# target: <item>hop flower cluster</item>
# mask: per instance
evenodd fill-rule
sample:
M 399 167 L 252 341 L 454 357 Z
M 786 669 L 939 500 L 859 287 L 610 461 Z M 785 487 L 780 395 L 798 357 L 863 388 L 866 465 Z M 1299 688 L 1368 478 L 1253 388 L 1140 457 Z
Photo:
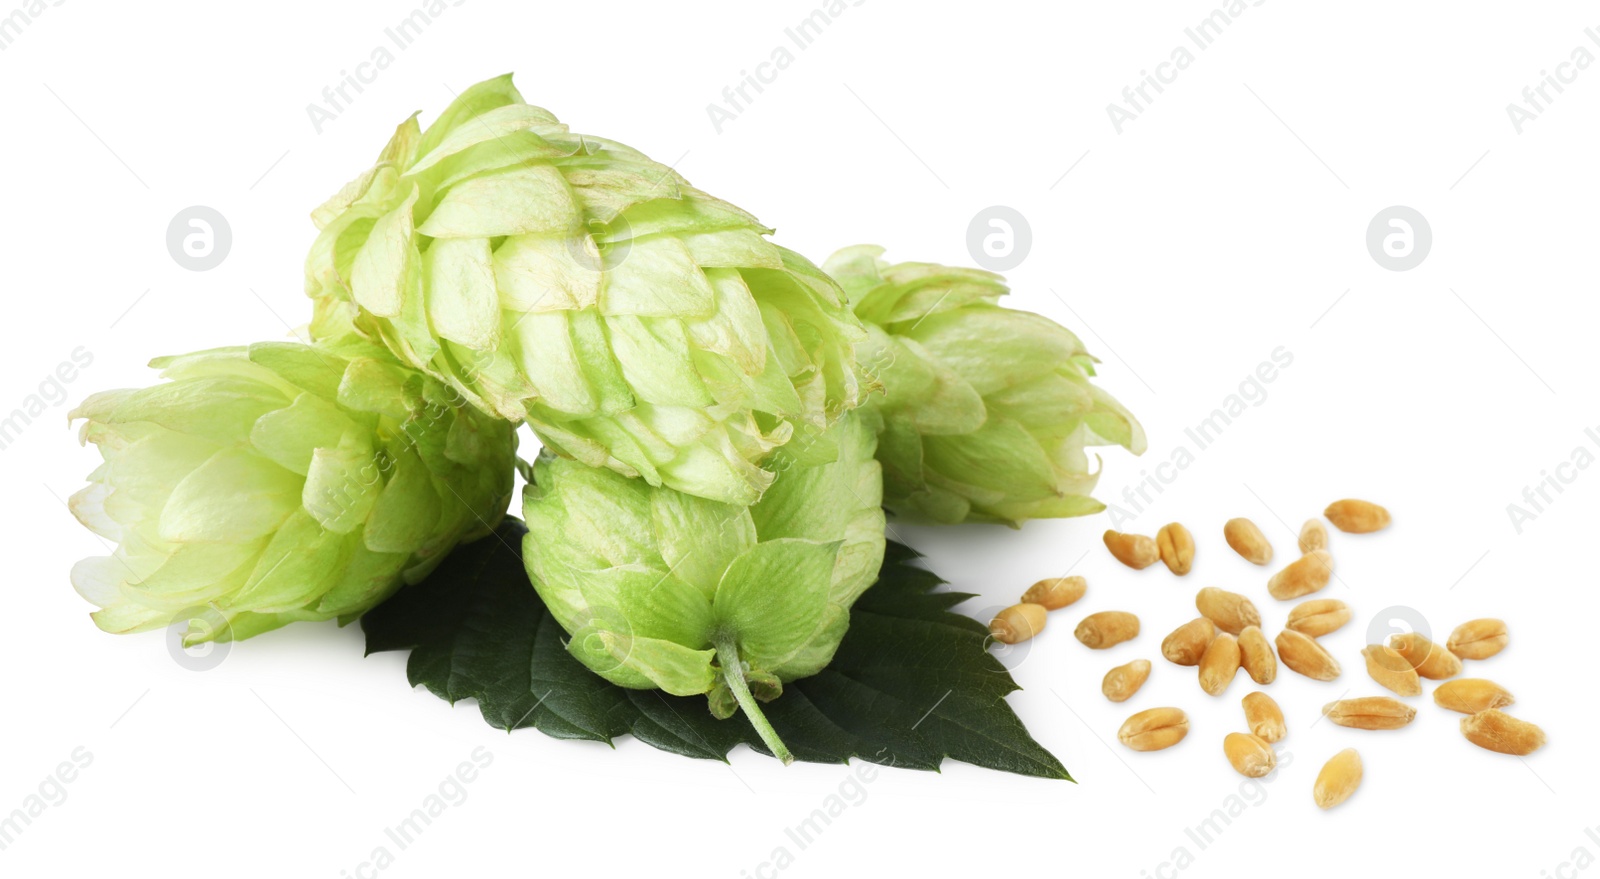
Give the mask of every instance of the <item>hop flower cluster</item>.
M 823 270 L 768 240 L 771 229 L 634 149 L 603 138 L 574 133 L 500 77 L 469 88 L 426 129 L 406 119 L 374 163 L 312 214 L 319 231 L 305 264 L 312 341 L 218 349 L 152 361 L 167 381 L 154 387 L 95 394 L 72 414 L 105 460 L 70 506 L 115 551 L 77 564 L 71 578 L 106 631 L 134 632 L 219 614 L 225 626 L 187 633 L 190 640 L 246 637 L 298 620 L 353 619 L 432 569 L 456 544 L 489 533 L 507 510 L 516 470 L 517 425 L 528 423 L 544 448 L 526 474 L 524 559 L 532 586 L 571 637 L 567 648 L 591 670 L 622 686 L 704 696 L 719 718 L 743 710 L 775 755 L 791 759 L 758 705 L 829 663 L 848 627 L 850 606 L 875 578 L 884 556 L 884 511 L 935 522 L 1005 521 L 1096 512 L 1085 446 L 1115 443 L 1142 452 L 1144 436 L 1133 416 L 1090 382 L 1093 361 L 1071 333 L 1042 317 L 998 307 L 1005 283 L 988 272 L 882 261 L 876 247 L 842 250 Z

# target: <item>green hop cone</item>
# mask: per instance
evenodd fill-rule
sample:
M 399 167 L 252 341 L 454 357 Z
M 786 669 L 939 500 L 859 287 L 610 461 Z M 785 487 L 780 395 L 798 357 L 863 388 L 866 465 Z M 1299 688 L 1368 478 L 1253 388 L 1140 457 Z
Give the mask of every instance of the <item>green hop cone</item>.
M 996 303 L 1009 291 L 1001 277 L 991 272 L 921 263 L 891 264 L 881 259 L 882 247 L 857 246 L 834 253 L 824 267 L 845 289 L 870 335 L 857 354 L 886 390 L 867 404 L 879 424 L 878 457 L 884 468 L 884 501 L 890 511 L 909 520 L 949 524 L 975 520 L 1017 525 L 1026 519 L 1086 515 L 1105 508 L 1090 496 L 1098 478 L 1084 449 L 1091 445 L 1120 445 L 1139 455 L 1147 447 L 1143 429 L 1128 410 L 1090 382 L 1096 362 L 1073 333 L 1042 315 L 1003 308 Z
M 779 696 L 783 682 L 816 674 L 830 661 L 848 626 L 850 605 L 877 577 L 885 548 L 881 469 L 873 457 L 875 442 L 870 425 L 852 413 L 823 437 L 837 453 L 829 463 L 809 464 L 786 448 L 773 459 L 778 478 L 757 504 L 747 507 L 704 499 L 547 454 L 538 460 L 523 506 L 528 529 L 523 554 L 532 581 L 549 610 L 571 636 L 567 648 L 588 667 L 612 682 L 629 688 L 658 688 L 676 696 L 707 694 L 713 714 L 725 718 L 742 708 L 774 754 L 787 762 L 792 759 L 756 704 Z
M 105 461 L 69 503 L 81 523 L 117 546 L 110 556 L 85 558 L 72 569 L 72 582 L 81 595 L 101 608 L 92 617 L 102 629 L 115 633 L 142 631 L 188 620 L 187 642 L 245 638 L 298 620 L 351 619 L 434 568 L 457 543 L 488 533 L 503 516 L 513 490 L 516 438 L 512 425 L 474 410 L 442 384 L 395 362 L 384 350 L 367 344 L 317 347 L 285 342 L 217 349 L 151 361 L 169 381 L 150 388 L 94 393 L 69 416 L 84 419 L 80 438 L 96 445 Z
M 694 188 L 672 169 L 612 140 L 572 133 L 549 112 L 525 103 L 506 75 L 469 88 L 424 132 L 413 117 L 402 124 L 375 164 L 312 214 L 322 232 L 307 259 L 307 289 L 317 306 L 312 331 L 318 339 L 353 332 L 382 342 L 403 360 L 447 382 L 484 410 L 531 424 L 545 446 L 567 457 L 702 497 L 738 504 L 754 503 L 773 476 L 759 465 L 773 449 L 804 435 L 816 435 L 857 403 L 864 390 L 852 350 L 864 333 L 835 282 L 808 261 L 764 238 L 771 232 L 747 213 Z

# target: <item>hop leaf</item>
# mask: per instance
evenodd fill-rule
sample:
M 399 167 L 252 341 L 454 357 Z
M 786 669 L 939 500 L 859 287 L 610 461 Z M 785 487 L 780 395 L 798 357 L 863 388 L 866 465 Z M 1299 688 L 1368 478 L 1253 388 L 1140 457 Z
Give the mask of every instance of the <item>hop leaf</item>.
M 321 339 L 353 332 L 381 341 L 407 363 L 441 378 L 482 408 L 512 421 L 528 420 L 545 445 L 564 456 L 698 496 L 735 504 L 754 503 L 773 477 L 758 464 L 784 442 L 817 434 L 857 403 L 863 390 L 852 349 L 863 333 L 835 282 L 803 258 L 766 240 L 769 231 L 747 213 L 694 188 L 674 170 L 614 141 L 572 133 L 549 112 L 525 103 L 506 76 L 467 89 L 425 132 L 411 119 L 402 124 L 376 164 L 313 213 L 321 231 L 307 261 L 307 291 L 317 302 L 313 332 Z
M 384 350 L 369 345 L 309 346 L 292 343 L 265 343 L 152 360 L 169 381 L 149 388 L 93 394 L 69 416 L 83 420 L 81 438 L 99 449 L 104 461 L 69 504 L 81 523 L 117 545 L 110 556 L 83 559 L 71 572 L 75 589 L 101 609 L 91 615 L 102 629 L 116 633 L 142 631 L 184 621 L 186 611 L 221 616 L 227 626 L 190 627 L 189 642 L 246 637 L 298 620 L 349 619 L 378 604 L 403 582 L 423 578 L 457 543 L 489 533 L 504 514 L 512 490 L 516 437 L 511 425 L 473 410 L 439 383 L 394 361 Z
M 1095 362 L 1073 333 L 1041 315 L 1001 308 L 997 301 L 1009 291 L 1000 276 L 985 271 L 916 263 L 891 264 L 881 259 L 882 247 L 860 246 L 838 251 L 824 266 L 842 284 L 870 335 L 857 354 L 886 391 L 867 405 L 880 433 L 877 458 L 883 464 L 885 505 L 899 517 L 932 522 L 995 521 L 1015 525 L 1026 519 L 1086 515 L 1105 508 L 1090 496 L 1099 475 L 1089 467 L 1086 446 L 1120 445 L 1139 455 L 1145 448 L 1145 436 L 1137 420 L 1111 396 L 1091 383 Z
M 1004 665 L 987 649 L 993 643 L 986 625 L 949 609 L 972 596 L 938 589 L 941 579 L 915 563 L 915 552 L 890 541 L 879 579 L 852 606 L 849 630 L 827 667 L 815 675 L 789 683 L 783 696 L 763 707 L 774 728 L 800 761 L 841 763 L 854 758 L 902 768 L 936 770 L 946 756 L 980 766 L 1042 778 L 1069 778 L 1066 768 L 1030 736 L 1004 698 L 1018 688 Z M 654 690 L 624 690 L 589 672 L 562 646 L 571 641 L 527 583 L 520 552 L 526 530 L 509 515 L 499 528 L 500 540 L 486 539 L 458 550 L 425 581 L 408 587 L 361 619 L 369 653 L 408 649 L 407 678 L 449 702 L 475 698 L 485 722 L 501 730 L 534 727 L 555 738 L 609 742 L 627 733 L 656 748 L 694 758 L 721 759 L 740 742 L 771 754 L 753 727 L 740 718 L 718 720 L 699 698 L 670 697 Z

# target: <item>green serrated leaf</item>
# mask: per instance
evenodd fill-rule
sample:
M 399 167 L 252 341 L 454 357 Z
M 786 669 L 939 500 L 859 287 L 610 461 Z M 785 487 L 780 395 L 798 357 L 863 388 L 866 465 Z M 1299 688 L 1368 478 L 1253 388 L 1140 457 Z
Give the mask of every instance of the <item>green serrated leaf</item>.
M 907 768 L 937 770 L 945 758 L 1024 775 L 1071 780 L 1064 766 L 1029 735 L 1004 698 L 1018 688 L 1002 664 L 986 651 L 987 627 L 949 609 L 971 596 L 935 590 L 943 581 L 915 564 L 916 552 L 890 541 L 878 582 L 853 605 L 849 631 L 830 665 L 817 675 L 786 683 L 781 697 L 763 707 L 768 718 L 799 761 L 842 764 L 852 758 Z M 655 690 L 627 690 L 609 683 L 584 667 L 565 650 L 566 634 L 546 610 L 528 581 L 519 555 L 525 526 L 508 517 L 492 536 L 459 548 L 423 582 L 406 588 L 362 618 L 368 653 L 408 648 L 408 678 L 448 701 L 475 698 L 486 721 L 501 730 L 533 727 L 553 737 L 608 742 L 626 732 L 656 748 L 689 757 L 721 760 L 740 743 L 767 754 L 759 736 L 742 715 L 719 721 L 709 713 L 705 697 L 674 697 Z

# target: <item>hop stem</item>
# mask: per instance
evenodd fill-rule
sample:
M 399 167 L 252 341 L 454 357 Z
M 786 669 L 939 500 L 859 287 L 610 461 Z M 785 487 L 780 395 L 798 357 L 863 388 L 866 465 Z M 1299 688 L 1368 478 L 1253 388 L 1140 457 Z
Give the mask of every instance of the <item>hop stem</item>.
M 732 636 L 723 632 L 713 640 L 723 679 L 754 728 L 770 751 L 785 765 L 794 763 L 794 756 L 784 744 L 765 716 L 748 687 L 741 662 Z

